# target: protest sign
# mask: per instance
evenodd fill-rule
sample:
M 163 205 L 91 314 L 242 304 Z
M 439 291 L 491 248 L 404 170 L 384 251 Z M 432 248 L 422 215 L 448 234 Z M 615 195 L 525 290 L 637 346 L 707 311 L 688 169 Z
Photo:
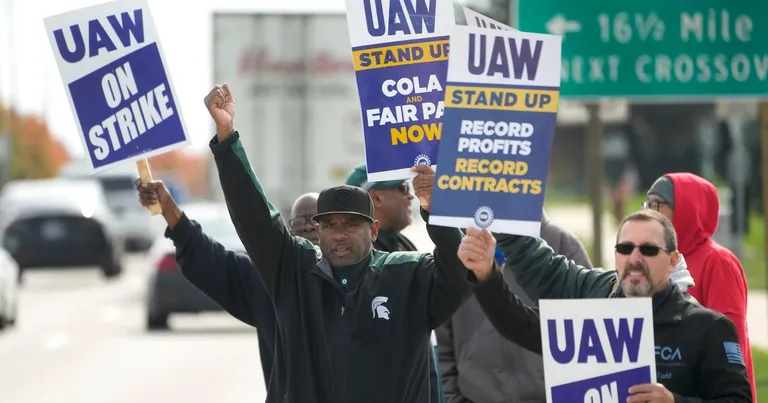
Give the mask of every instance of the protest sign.
M 410 169 L 415 165 L 435 165 L 442 126 L 441 120 L 444 110 L 444 92 L 448 61 L 450 29 L 455 25 L 453 3 L 449 0 L 346 0 L 346 8 L 355 72 L 362 112 L 368 180 L 374 182 L 412 178 L 414 174 Z
M 184 122 L 167 69 L 151 14 L 146 0 L 125 0 L 105 3 L 45 18 L 44 23 L 83 144 L 92 166 L 96 172 L 106 170 L 121 162 L 140 160 L 178 148 L 189 143 Z
M 495 232 L 531 236 L 539 236 L 541 217 L 559 96 L 561 57 L 561 37 L 557 36 L 463 26 L 455 26 L 450 37 L 451 45 L 442 136 L 430 217 L 430 224 L 452 227 L 464 228 L 472 224 Z
M 503 30 L 512 31 L 518 31 L 511 27 L 501 23 L 481 14 L 470 9 L 466 7 L 463 7 L 465 18 L 468 26 L 486 28 Z
M 656 382 L 655 340 L 654 342 L 652 303 L 650 298 L 622 298 L 618 299 L 540 300 L 540 310 L 543 360 L 548 403 L 595 402 L 626 402 L 629 395 L 628 391 L 631 386 Z

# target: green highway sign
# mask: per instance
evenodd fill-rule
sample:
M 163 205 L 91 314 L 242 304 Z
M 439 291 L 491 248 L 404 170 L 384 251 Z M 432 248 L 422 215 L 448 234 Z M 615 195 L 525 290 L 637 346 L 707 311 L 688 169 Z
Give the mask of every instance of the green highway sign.
M 714 98 L 768 98 L 768 2 L 753 0 L 649 0 L 578 1 L 568 0 L 517 0 L 517 28 L 523 31 L 562 35 L 562 74 L 560 94 L 564 98 L 585 100 L 606 97 L 628 98 L 635 101 L 710 101 Z

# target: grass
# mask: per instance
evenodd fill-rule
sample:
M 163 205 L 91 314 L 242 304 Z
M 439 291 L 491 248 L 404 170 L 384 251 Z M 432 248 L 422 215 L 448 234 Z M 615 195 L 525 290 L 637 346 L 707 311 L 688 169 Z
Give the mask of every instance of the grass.
M 761 396 L 764 400 L 768 398 L 768 352 L 754 347 L 752 348 L 753 360 L 753 365 L 755 376 L 756 391 L 758 396 Z
M 766 289 L 766 252 L 764 248 L 765 237 L 763 217 L 757 214 L 751 214 L 750 217 L 749 227 L 750 231 L 744 239 L 744 249 L 742 262 L 750 289 L 758 289 L 762 290 Z

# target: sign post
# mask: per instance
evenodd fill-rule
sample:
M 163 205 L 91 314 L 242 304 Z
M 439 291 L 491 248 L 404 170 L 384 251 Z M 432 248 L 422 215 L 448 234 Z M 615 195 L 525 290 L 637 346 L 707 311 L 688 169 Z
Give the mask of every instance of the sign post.
M 599 103 L 590 103 L 587 107 L 589 116 L 588 123 L 588 137 L 589 181 L 590 195 L 593 219 L 592 224 L 593 239 L 591 260 L 595 267 L 603 267 L 602 257 L 603 258 L 602 242 L 603 238 L 603 210 L 604 166 L 602 144 L 601 142 L 604 128 L 600 116 L 600 107 Z

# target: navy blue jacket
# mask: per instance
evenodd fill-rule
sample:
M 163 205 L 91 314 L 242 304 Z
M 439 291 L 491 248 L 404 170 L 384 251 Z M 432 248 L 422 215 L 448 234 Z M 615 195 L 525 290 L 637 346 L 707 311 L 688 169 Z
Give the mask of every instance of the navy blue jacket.
M 177 225 L 172 229 L 166 229 L 165 236 L 172 240 L 176 248 L 176 260 L 183 274 L 191 283 L 224 309 L 228 313 L 239 320 L 257 329 L 261 361 L 265 384 L 269 386 L 273 366 L 276 332 L 276 321 L 273 303 L 266 291 L 264 284 L 247 255 L 229 250 L 205 234 L 200 225 L 183 214 Z

